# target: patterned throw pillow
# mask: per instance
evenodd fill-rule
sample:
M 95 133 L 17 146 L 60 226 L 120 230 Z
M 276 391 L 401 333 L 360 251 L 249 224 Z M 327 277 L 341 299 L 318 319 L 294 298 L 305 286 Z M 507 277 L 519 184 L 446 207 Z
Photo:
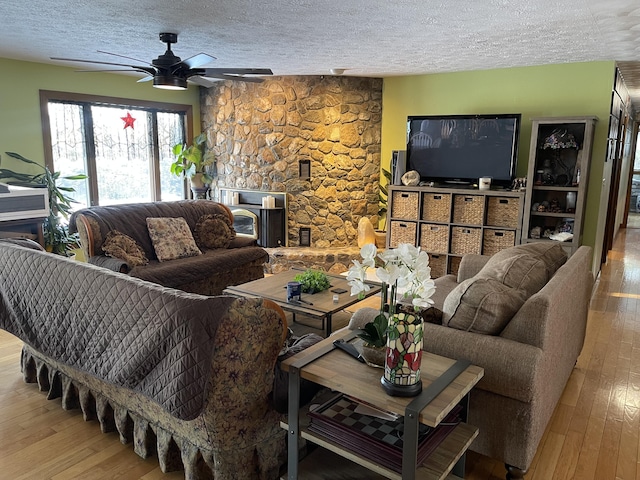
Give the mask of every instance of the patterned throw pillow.
M 162 217 L 160 218 L 146 218 L 149 234 L 159 262 L 195 256 L 202 254 L 195 242 L 189 227 L 185 219 L 181 217 L 177 218 Z
M 231 242 L 236 235 L 232 222 L 227 215 L 219 214 L 207 214 L 200 217 L 196 225 L 194 235 L 197 245 L 201 248 L 213 249 L 222 248 L 228 248 Z
M 112 230 L 107 233 L 102 249 L 107 256 L 120 259 L 126 262 L 131 267 L 146 265 L 149 261 L 146 256 L 144 251 L 133 238 L 117 230 Z

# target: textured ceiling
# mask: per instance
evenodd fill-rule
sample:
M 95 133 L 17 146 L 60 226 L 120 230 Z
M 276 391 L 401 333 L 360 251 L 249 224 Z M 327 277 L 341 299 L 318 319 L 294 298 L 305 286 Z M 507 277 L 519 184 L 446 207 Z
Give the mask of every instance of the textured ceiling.
M 1 0 L 0 57 L 39 62 L 63 64 L 49 60 L 50 56 L 58 56 L 119 62 L 118 58 L 96 52 L 103 50 L 147 61 L 165 52 L 157 33 L 164 31 L 179 33 L 179 40 L 173 51 L 184 59 L 202 51 L 215 56 L 217 61 L 209 66 L 271 68 L 275 75 L 308 75 L 327 74 L 334 68 L 346 68 L 345 75 L 381 77 L 599 60 L 618 60 L 636 109 L 640 109 L 640 2 L 633 0 L 281 0 L 274 1 L 256 0 L 99 0 Z

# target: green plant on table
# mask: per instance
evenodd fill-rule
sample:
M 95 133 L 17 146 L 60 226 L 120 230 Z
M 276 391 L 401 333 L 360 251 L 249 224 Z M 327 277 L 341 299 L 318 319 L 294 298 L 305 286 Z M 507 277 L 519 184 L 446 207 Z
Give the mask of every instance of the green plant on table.
M 48 167 L 13 152 L 5 152 L 8 156 L 24 163 L 34 165 L 43 170 L 43 173 L 33 174 L 22 173 L 7 169 L 0 168 L 0 178 L 14 180 L 7 183 L 29 187 L 44 187 L 48 188 L 49 215 L 45 220 L 43 224 L 45 247 L 48 251 L 65 256 L 69 250 L 78 246 L 79 240 L 77 234 L 70 234 L 66 222 L 72 209 L 72 204 L 77 202 L 67 194 L 75 192 L 75 188 L 56 185 L 59 179 L 74 180 L 83 180 L 88 177 L 83 174 L 61 177 L 61 172 L 51 172 Z
M 304 272 L 295 276 L 294 280 L 300 283 L 301 285 L 302 292 L 307 293 L 315 293 L 323 291 L 330 287 L 330 282 L 325 272 L 309 269 Z

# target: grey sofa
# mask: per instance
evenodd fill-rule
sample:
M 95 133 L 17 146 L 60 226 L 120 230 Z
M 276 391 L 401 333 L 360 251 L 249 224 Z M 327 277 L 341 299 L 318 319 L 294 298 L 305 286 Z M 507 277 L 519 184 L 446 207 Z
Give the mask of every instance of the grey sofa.
M 239 237 L 233 238 L 227 248 L 201 249 L 204 254 L 160 262 L 158 258 L 148 231 L 146 218 L 184 218 L 192 232 L 196 231 L 198 223 L 205 215 L 220 215 L 226 217 L 233 223 L 233 215 L 226 205 L 207 200 L 181 200 L 183 201 L 160 202 L 91 207 L 74 212 L 70 219 L 69 227 L 71 232 L 78 231 L 82 248 L 89 262 L 172 288 L 205 295 L 220 295 L 227 286 L 245 283 L 264 276 L 264 265 L 268 260 L 268 253 L 256 244 L 255 240 Z M 146 265 L 130 266 L 126 261 L 106 257 L 102 248 L 109 233 L 115 231 L 120 232 L 132 238 L 141 248 L 149 261 Z
M 556 272 L 549 272 L 550 277 L 541 289 L 526 299 L 507 324 L 496 334 L 488 335 L 437 324 L 425 324 L 424 350 L 452 358 L 466 358 L 485 369 L 484 377 L 470 395 L 469 423 L 479 427 L 480 433 L 470 448 L 478 453 L 503 461 L 507 468 L 507 478 L 522 478 L 531 463 L 543 434 L 558 402 L 583 346 L 593 282 L 591 270 L 592 248 L 582 245 Z M 490 258 L 478 255 L 465 255 L 462 260 L 457 277 L 449 275 L 436 279 L 436 307 L 445 311 L 443 320 L 445 325 L 452 311 L 450 294 L 464 282 L 481 275 Z M 557 253 L 562 247 L 549 242 L 521 245 L 499 252 L 501 260 L 526 253 L 542 256 L 548 249 Z M 486 311 L 477 315 L 487 315 Z
M 284 314 L 278 306 L 268 300 L 204 296 L 167 288 L 103 268 L 5 242 L 0 242 L 0 327 L 24 341 L 21 364 L 25 381 L 38 383 L 49 399 L 60 398 L 64 409 L 81 407 L 85 420 L 98 420 L 103 432 L 117 431 L 123 443 L 133 442 L 135 452 L 144 457 L 157 454 L 163 472 L 184 469 L 186 479 L 276 479 L 285 460 L 285 431 L 278 425 L 282 417 L 272 406 L 270 397 L 274 376 L 274 366 L 287 329 Z

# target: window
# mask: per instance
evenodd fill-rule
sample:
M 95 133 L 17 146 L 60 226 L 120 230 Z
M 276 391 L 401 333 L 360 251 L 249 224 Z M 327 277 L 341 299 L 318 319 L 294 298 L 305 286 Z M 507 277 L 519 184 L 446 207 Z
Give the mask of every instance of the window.
M 55 92 L 41 91 L 41 101 L 46 163 L 51 170 L 60 172 L 62 176 L 84 173 L 89 177 L 86 181 L 61 181 L 59 185 L 72 187 L 77 191 L 72 195 L 79 203 L 78 208 L 93 205 L 107 205 L 181 199 L 185 197 L 185 181 L 171 174 L 169 166 L 173 161 L 172 146 L 192 136 L 191 106 L 170 104 Z

